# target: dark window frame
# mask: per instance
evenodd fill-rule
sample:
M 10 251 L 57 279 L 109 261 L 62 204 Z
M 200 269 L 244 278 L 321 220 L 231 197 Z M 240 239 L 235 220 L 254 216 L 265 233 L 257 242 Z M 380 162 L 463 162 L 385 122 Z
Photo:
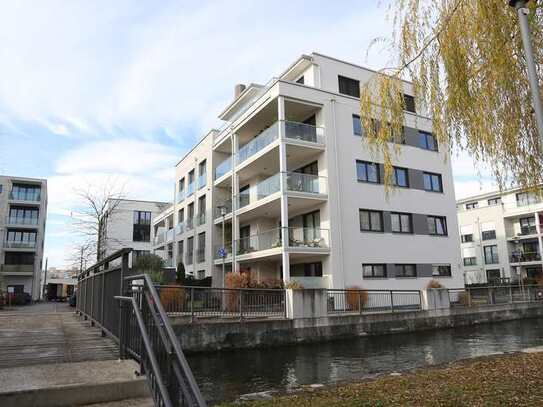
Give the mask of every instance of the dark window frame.
M 338 74 L 338 92 L 341 94 L 350 96 L 360 98 L 360 81 L 358 80 L 347 77 Z
M 461 241 L 462 243 L 466 243 L 473 242 L 473 233 L 469 234 L 461 235 Z M 465 238 L 468 236 L 470 236 L 470 238 Z
M 359 209 L 359 215 L 360 231 L 363 232 L 373 232 L 380 233 L 384 232 L 383 211 L 367 209 Z M 372 214 L 377 214 L 379 217 L 380 228 L 378 229 L 374 229 L 373 226 L 372 218 Z M 363 213 L 367 213 L 368 215 L 368 219 L 369 229 L 367 229 L 363 228 L 363 224 L 361 218 L 361 214 Z
M 387 264 L 383 263 L 363 263 L 362 266 L 362 275 L 364 279 L 384 279 L 388 278 Z M 376 268 L 382 268 L 382 275 L 380 275 L 376 274 Z M 370 267 L 371 273 L 367 274 L 366 273 L 366 267 Z
M 418 146 L 423 149 L 430 151 L 438 151 L 438 145 L 437 140 L 433 133 L 420 130 L 418 132 Z
M 393 169 L 393 185 L 397 187 L 404 188 L 409 188 L 410 184 L 409 179 L 409 172 L 407 168 L 394 166 Z M 399 185 L 398 182 L 398 178 L 397 173 L 402 171 L 405 175 L 405 185 Z
M 396 270 L 396 278 L 416 278 L 418 277 L 417 266 L 416 264 L 395 264 Z M 412 268 L 412 274 L 406 272 L 407 268 Z
M 353 114 L 352 116 L 353 134 L 356 136 L 362 136 L 363 134 L 363 129 L 361 121 L 361 117 L 359 115 Z
M 433 264 L 432 267 L 432 276 L 435 277 L 452 277 L 452 269 L 450 264 Z
M 464 256 L 463 261 L 464 266 L 476 266 L 477 264 L 477 257 L 465 257 Z
M 498 246 L 496 245 L 487 245 L 483 247 L 484 261 L 485 265 L 494 264 L 499 264 L 499 259 Z M 490 253 L 487 252 L 487 249 L 489 249 Z
M 356 160 L 356 169 L 357 181 L 366 183 L 375 184 L 381 184 L 380 168 L 378 163 L 360 160 Z M 375 168 L 375 180 L 371 179 L 370 181 L 370 172 L 367 170 L 370 168 Z M 364 168 L 365 175 L 365 179 L 360 177 L 361 173 L 358 168 Z
M 413 234 L 413 218 L 411 213 L 396 212 L 392 212 L 390 213 L 391 219 L 391 229 L 392 233 L 405 234 Z M 399 226 L 400 226 L 400 230 L 394 230 L 394 224 L 392 221 L 392 217 L 394 216 L 398 216 Z M 408 219 L 408 229 L 410 230 L 403 230 L 404 228 L 404 224 L 402 221 L 402 217 L 407 215 Z
M 423 180 L 424 190 L 428 192 L 443 193 L 443 188 L 442 175 L 437 173 L 425 172 L 423 172 Z M 426 179 L 429 179 L 430 184 L 430 188 L 427 188 L 427 184 Z M 436 184 L 435 179 L 437 179 L 437 184 L 438 189 L 436 189 Z
M 404 111 L 417 114 L 416 113 L 416 105 L 414 96 L 412 95 L 407 94 L 403 93 L 404 107 Z
M 481 238 L 483 241 L 488 240 L 495 240 L 496 238 L 496 230 L 489 230 L 487 231 L 482 231 L 481 234 Z
M 448 236 L 448 232 L 447 221 L 445 216 L 429 215 L 427 215 L 427 221 L 429 229 L 429 231 L 428 229 L 429 235 L 436 236 Z M 443 230 L 443 233 L 438 233 L 438 221 L 442 222 L 441 223 L 441 226 Z M 433 226 L 434 232 L 430 227 L 430 222 L 434 223 L 434 228 Z

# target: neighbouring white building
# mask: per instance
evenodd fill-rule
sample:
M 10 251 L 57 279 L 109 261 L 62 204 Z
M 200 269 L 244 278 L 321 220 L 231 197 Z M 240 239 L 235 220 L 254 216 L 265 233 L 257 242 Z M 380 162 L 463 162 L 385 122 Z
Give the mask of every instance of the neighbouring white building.
M 39 300 L 41 287 L 40 280 L 43 258 L 44 238 L 47 213 L 47 181 L 43 179 L 5 176 L 0 176 L 0 271 L 4 285 L 16 293 L 27 293 L 35 300 Z
M 106 214 L 104 222 L 103 232 L 99 239 L 99 249 L 100 253 L 99 258 L 104 258 L 123 248 L 132 248 L 134 257 L 143 254 L 148 254 L 152 252 L 151 233 L 151 226 L 156 216 L 172 203 L 125 199 L 110 199 L 108 203 Z
M 182 261 L 188 272 L 198 278 L 213 276 L 213 286 L 222 286 L 223 270 L 251 271 L 258 279 L 270 278 L 300 281 L 305 288 L 340 288 L 355 286 L 371 289 L 420 289 L 435 277 L 446 287 L 463 287 L 454 190 L 450 159 L 446 160 L 432 133 L 432 120 L 417 111 L 412 95 L 412 84 L 404 85 L 406 103 L 404 139 L 395 169 L 396 188 L 387 199 L 383 182 L 383 157 L 371 153 L 362 133 L 359 116 L 359 84 L 366 82 L 374 72 L 357 65 L 319 54 L 302 55 L 279 76 L 263 86 L 255 84 L 236 86 L 234 99 L 218 116 L 225 123 L 221 130 L 212 130 L 176 165 L 176 198 L 173 206 L 153 221 L 154 249 L 173 266 Z
M 466 284 L 486 283 L 501 280 L 516 282 L 521 278 L 532 280 L 542 277 L 542 261 L 543 203 L 539 194 L 518 189 L 506 190 L 508 191 L 488 193 L 463 199 L 457 202 L 459 229 L 461 237 L 461 247 Z

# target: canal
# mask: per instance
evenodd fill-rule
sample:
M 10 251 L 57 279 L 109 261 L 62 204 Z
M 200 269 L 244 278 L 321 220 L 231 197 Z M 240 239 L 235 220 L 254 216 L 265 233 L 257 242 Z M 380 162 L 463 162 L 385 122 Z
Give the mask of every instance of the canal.
M 238 399 L 242 394 L 274 390 L 284 392 L 312 384 L 332 384 L 340 382 L 355 381 L 384 373 L 399 372 L 414 368 L 439 364 L 456 360 L 505 352 L 517 351 L 524 348 L 543 345 L 543 319 L 528 319 L 452 329 L 382 336 L 365 337 L 315 344 L 307 344 L 263 349 L 239 350 L 189 355 L 189 363 L 204 395 L 210 404 Z

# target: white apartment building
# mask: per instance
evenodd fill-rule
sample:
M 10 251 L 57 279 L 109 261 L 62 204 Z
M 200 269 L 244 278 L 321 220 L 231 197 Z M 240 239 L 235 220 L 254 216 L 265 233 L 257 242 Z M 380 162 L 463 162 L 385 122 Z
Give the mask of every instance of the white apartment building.
M 4 286 L 11 289 L 16 293 L 27 293 L 32 296 L 32 300 L 40 300 L 40 279 L 42 266 L 45 228 L 47 213 L 47 181 L 43 179 L 4 176 L 0 176 L 0 270 Z
M 100 238 L 99 246 L 100 254 L 99 258 L 104 258 L 123 248 L 129 247 L 133 249 L 133 253 L 135 256 L 152 253 L 151 228 L 152 223 L 159 214 L 172 204 L 170 203 L 139 200 L 123 199 L 113 199 L 108 201 L 103 232 Z
M 223 270 L 250 271 L 258 279 L 270 278 L 299 281 L 306 288 L 340 288 L 355 286 L 371 289 L 421 289 L 433 278 L 438 278 L 446 287 L 463 287 L 458 246 L 458 232 L 453 181 L 450 160 L 445 160 L 432 134 L 432 120 L 416 112 L 409 82 L 405 84 L 406 111 L 403 143 L 395 168 L 396 188 L 387 199 L 383 186 L 383 158 L 371 152 L 362 134 L 359 116 L 359 87 L 375 73 L 355 64 L 314 53 L 301 56 L 279 76 L 265 85 L 236 86 L 235 99 L 218 115 L 225 125 L 219 130 L 211 130 L 176 166 L 176 199 L 173 206 L 154 222 L 155 249 L 174 265 L 183 260 L 188 273 L 197 277 L 212 276 L 214 286 L 222 286 Z
M 543 203 L 539 194 L 518 189 L 513 189 L 508 191 L 488 193 L 463 199 L 457 202 L 459 229 L 461 237 L 461 248 L 463 260 L 463 266 L 466 284 L 471 284 L 493 282 L 497 280 L 516 282 L 519 278 L 533 280 L 542 276 L 542 264 Z

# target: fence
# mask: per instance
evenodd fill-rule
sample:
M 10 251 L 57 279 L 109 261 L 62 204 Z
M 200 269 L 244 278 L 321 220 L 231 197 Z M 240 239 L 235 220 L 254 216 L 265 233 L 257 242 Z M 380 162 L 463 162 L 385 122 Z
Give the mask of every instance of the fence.
M 329 289 L 327 292 L 327 308 L 328 314 L 362 313 L 375 312 L 417 311 L 422 309 L 421 293 L 417 290 L 339 290 Z
M 470 288 L 472 287 L 453 289 L 448 289 L 450 306 L 452 307 L 467 306 L 477 306 L 507 304 L 530 302 L 539 302 L 543 301 L 543 287 L 534 285 L 529 285 L 507 286 L 478 287 Z
M 285 290 L 279 289 L 230 289 L 199 287 L 168 286 L 156 286 L 163 307 L 168 315 L 189 318 L 193 321 L 197 318 L 227 318 L 236 319 L 261 318 L 286 318 L 286 297 Z

